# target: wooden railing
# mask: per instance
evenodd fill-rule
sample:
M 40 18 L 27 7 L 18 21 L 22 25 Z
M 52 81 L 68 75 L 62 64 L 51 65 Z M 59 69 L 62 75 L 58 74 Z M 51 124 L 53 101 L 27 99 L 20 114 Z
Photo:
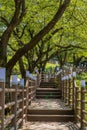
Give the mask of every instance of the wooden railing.
M 6 130 L 7 127 L 10 130 L 17 130 L 17 128 L 19 128 L 23 125 L 26 120 L 27 122 L 27 110 L 33 99 L 35 98 L 36 94 L 36 89 L 38 85 L 39 87 L 40 82 L 44 81 L 45 82 L 49 82 L 51 78 L 55 78 L 55 82 L 56 80 L 58 82 L 60 87 L 61 87 L 62 93 L 62 99 L 66 104 L 68 106 L 74 110 L 75 116 L 75 121 L 80 123 L 80 127 L 82 128 L 86 126 L 87 126 L 87 89 L 84 87 L 77 87 L 76 84 L 76 77 L 75 72 L 71 73 L 69 72 L 71 71 L 62 71 L 57 75 L 53 77 L 53 75 L 49 74 L 48 75 L 45 73 L 39 74 L 38 73 L 36 81 L 32 76 L 26 78 L 26 85 L 24 86 L 20 84 L 14 84 L 14 82 L 10 88 L 6 88 L 6 84 L 4 80 L 0 80 L 0 130 Z
M 79 120 L 81 124 L 81 128 L 85 126 L 87 126 L 87 90 L 85 88 L 81 88 L 75 87 L 75 114 L 76 120 Z
M 81 87 L 77 87 L 76 82 L 76 76 L 72 74 L 67 74 L 63 72 L 62 71 L 62 76 L 61 81 L 62 85 L 61 83 L 62 87 L 62 99 L 66 104 L 68 106 L 74 110 L 75 116 L 75 121 L 80 123 L 80 127 L 83 128 L 87 126 L 87 90 L 85 86 L 83 84 Z
M 27 121 L 27 111 L 28 107 L 31 103 L 31 101 L 35 98 L 36 90 L 36 80 L 35 80 L 31 78 L 27 78 L 26 81 L 26 85 L 24 86 L 19 85 L 14 83 L 15 84 L 12 84 L 11 88 L 7 88 L 5 83 L 4 81 L 0 81 L 0 130 L 16 130 L 21 127 L 24 123 L 25 122 Z
M 54 74 L 50 73 L 41 72 L 40 74 L 37 74 L 37 82 L 38 86 L 39 86 L 41 82 L 48 82 L 51 81 L 49 80 L 53 78 L 56 79 L 56 77 L 55 72 Z

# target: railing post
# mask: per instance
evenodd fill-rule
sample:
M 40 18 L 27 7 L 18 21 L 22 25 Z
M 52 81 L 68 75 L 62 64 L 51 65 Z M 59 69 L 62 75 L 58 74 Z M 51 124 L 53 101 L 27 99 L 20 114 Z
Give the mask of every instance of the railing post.
M 68 76 L 66 76 L 66 105 L 68 105 Z
M 64 75 L 64 103 L 66 99 L 66 77 Z
M 26 86 L 25 84 L 24 91 L 24 108 L 23 109 L 24 113 L 23 118 L 24 122 L 23 120 L 24 123 L 27 119 L 26 120 L 27 116 L 27 109 L 26 102 L 27 98 L 26 95 L 27 91 Z
M 69 84 L 68 89 L 68 94 L 69 92 L 68 97 L 68 104 L 70 107 L 70 95 L 71 83 L 71 74 L 69 74 L 69 82 L 68 86 Z
M 31 96 L 32 91 L 32 87 L 31 89 L 32 83 L 32 81 L 30 77 L 29 79 L 29 87 L 28 85 L 29 89 L 28 93 L 29 97 L 28 95 L 29 100 L 28 98 L 29 102 L 28 106 L 29 105 L 31 104 L 31 102 L 32 94 Z
M 42 70 L 41 77 L 41 82 L 44 82 L 44 72 Z
M 66 104 L 67 98 L 67 80 L 65 75 L 65 99 L 64 100 Z
M 62 81 L 62 99 L 64 102 L 64 72 L 63 71 L 62 76 L 61 81 L 62 79 L 61 83 Z
M 26 89 L 26 94 L 25 92 L 26 100 L 26 107 L 25 112 L 26 118 L 25 116 L 25 121 L 27 121 L 27 112 L 29 100 L 29 79 L 30 78 L 26 77 L 26 87 L 25 85 Z
M 46 82 L 46 73 L 44 72 L 43 71 L 44 75 L 44 82 Z
M 38 79 L 35 79 L 35 99 L 36 97 L 36 93 L 37 85 L 36 80 Z
M 31 87 L 30 85 L 31 91 L 31 95 L 30 93 L 31 97 L 31 102 L 33 98 L 33 96 L 32 93 L 33 95 L 32 91 L 33 93 L 32 87 L 34 90 L 33 85 L 34 87 L 34 82 L 32 78 L 31 79 Z
M 34 78 L 34 90 L 35 88 L 34 93 L 35 91 L 34 96 L 34 100 L 36 96 L 36 91 L 37 87 L 36 78 Z
M 62 76 L 60 72 L 60 79 L 59 86 L 61 90 L 61 83 L 62 85 L 61 81 L 61 78 Z M 56 75 L 55 78 L 56 80 Z
M 12 108 L 11 110 L 14 115 L 14 117 L 12 121 L 12 124 L 14 128 L 14 130 L 17 130 L 17 120 L 16 122 L 17 118 L 17 88 L 18 86 L 17 75 L 13 75 L 12 78 L 12 88 L 16 89 L 15 90 L 15 91 L 12 95 L 12 101 L 16 102 L 15 103 L 15 104 Z
M 1 128 L 0 129 L 3 130 L 4 130 L 4 127 L 5 123 L 4 125 L 5 113 L 5 81 L 6 69 L 4 68 L 0 68 L 0 121 L 1 119 L 0 126 Z
M 67 105 L 69 105 L 69 77 L 68 75 L 67 84 Z
M 64 102 L 64 78 L 63 80 L 63 86 L 62 84 L 63 88 L 62 86 L 62 92 L 63 98 L 62 98 Z
M 26 71 L 26 112 L 25 110 L 26 116 L 26 122 L 27 120 L 27 113 L 28 107 L 31 103 L 31 93 L 32 87 L 31 89 L 32 83 L 32 81 L 31 76 L 32 76 L 30 72 L 28 71 Z
M 40 87 L 41 79 L 41 72 L 39 78 L 40 78 L 39 81 L 39 85 Z
M 41 74 L 37 73 L 37 86 L 41 85 L 39 84 L 40 80 L 40 75 Z
M 73 86 L 72 91 L 72 109 L 74 109 L 74 82 L 75 78 L 73 78 L 73 84 L 72 88 Z
M 48 74 L 48 83 L 50 80 L 50 71 Z
M 64 100 L 64 80 L 62 76 L 61 80 L 61 84 L 62 90 L 62 100 Z
M 21 95 L 22 102 L 21 102 L 19 107 L 23 110 L 22 111 L 20 114 L 20 117 L 22 120 L 20 127 L 23 126 L 23 122 L 24 110 L 24 79 L 20 79 L 20 86 L 19 86 L 22 91 L 20 97 Z
M 77 90 L 78 92 L 78 87 L 75 87 L 75 95 L 74 99 L 75 97 L 74 108 L 75 120 L 76 123 L 77 121 L 77 109 L 78 105 L 77 98 L 78 100 L 78 95 Z
M 84 92 L 83 92 L 85 89 L 85 80 L 82 80 L 81 83 L 81 129 L 85 128 L 84 127 L 83 118 L 84 120 L 84 112 L 83 111 L 85 107 L 84 106 L 84 102 L 83 104 L 85 97 L 84 96 Z
M 73 81 L 71 82 L 73 82 L 72 95 L 72 108 L 74 111 L 74 93 L 75 89 L 74 91 L 75 87 L 75 82 L 76 76 L 76 72 L 74 72 L 72 73 L 73 77 Z

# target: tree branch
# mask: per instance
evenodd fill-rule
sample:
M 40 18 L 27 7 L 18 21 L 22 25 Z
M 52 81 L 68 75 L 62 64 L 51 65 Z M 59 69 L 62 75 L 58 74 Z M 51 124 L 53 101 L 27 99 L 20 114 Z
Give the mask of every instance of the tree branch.
M 9 43 L 8 45 L 15 53 L 17 50 L 13 48 Z
M 6 67 L 8 71 L 10 68 L 10 71 L 19 59 L 21 57 L 27 52 L 36 46 L 37 43 L 51 30 L 62 16 L 68 6 L 70 2 L 70 0 L 64 0 L 64 2 L 59 8 L 57 12 L 53 18 L 47 25 L 48 26 L 45 26 L 37 35 L 36 34 L 32 40 L 31 38 L 31 41 L 27 44 L 23 46 L 25 47 L 20 48 L 15 54 L 12 58 L 7 64 Z
M 55 46 L 62 49 L 62 48 L 65 49 L 72 48 L 70 47 L 82 49 L 87 49 L 87 48 L 81 47 L 77 45 L 72 45 L 64 46 L 58 45 L 56 44 Z
M 23 6 L 23 4 L 24 0 L 14 0 L 15 4 L 15 10 L 14 15 L 10 23 L 9 22 L 6 30 L 5 30 L 1 38 L 1 44 L 8 44 L 8 41 L 11 35 L 11 34 L 13 31 L 16 25 L 20 23 L 23 17 L 19 17 L 20 12 L 21 8 L 21 6 Z M 21 12 L 21 16 L 24 16 L 24 12 Z M 7 22 L 4 18 L 3 20 L 4 20 L 6 24 L 7 26 Z M 23 8 L 24 8 L 25 7 L 23 7 Z

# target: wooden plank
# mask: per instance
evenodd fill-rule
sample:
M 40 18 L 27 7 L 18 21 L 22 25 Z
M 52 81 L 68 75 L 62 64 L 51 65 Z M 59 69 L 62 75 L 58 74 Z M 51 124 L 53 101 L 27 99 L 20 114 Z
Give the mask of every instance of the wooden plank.
M 5 93 L 15 92 L 15 89 L 13 88 L 5 88 Z
M 11 115 L 7 117 L 6 116 L 5 123 L 5 128 L 10 124 L 12 120 L 15 116 L 13 113 L 12 115 Z
M 86 110 L 82 110 L 83 113 L 87 114 L 87 111 Z
M 44 115 L 48 114 L 46 115 L 74 115 L 74 111 L 72 110 L 67 110 L 69 109 L 65 110 L 58 110 L 54 109 L 50 110 L 43 110 L 45 109 L 40 110 L 34 109 L 35 110 L 29 109 L 28 110 L 28 114 L 34 114 L 38 115 L 39 114 Z
M 73 123 L 74 119 L 74 116 L 68 115 L 70 116 L 66 115 L 28 115 L 27 119 L 29 120 L 27 121 L 45 121 L 50 122 L 48 121 L 52 122 L 50 121 L 55 122 L 59 122 L 57 121 L 62 122 L 67 122 L 72 121 Z
M 15 102 L 14 101 L 12 102 L 5 104 L 5 109 L 14 105 L 15 105 Z
M 0 88 L 0 92 L 2 92 L 2 90 L 4 89 Z

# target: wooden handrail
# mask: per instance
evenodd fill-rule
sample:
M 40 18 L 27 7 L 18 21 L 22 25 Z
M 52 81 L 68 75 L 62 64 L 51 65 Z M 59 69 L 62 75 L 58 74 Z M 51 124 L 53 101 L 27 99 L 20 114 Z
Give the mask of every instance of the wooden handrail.
M 87 101 L 86 101 L 85 97 L 87 93 L 87 90 L 85 88 L 79 87 L 77 86 L 75 78 L 70 78 L 72 79 L 65 79 L 61 81 L 62 83 L 62 97 L 63 95 L 62 100 L 63 98 L 64 102 L 68 102 L 67 103 L 71 108 L 71 105 L 73 110 L 74 108 L 75 117 L 76 121 L 79 121 L 81 126 L 81 128 L 84 128 L 82 127 L 87 126 L 87 121 L 85 117 L 86 114 L 87 116 L 87 108 L 85 111 L 85 105 L 87 105 Z M 62 75 L 64 76 L 67 75 L 63 73 Z M 66 83 L 67 81 L 67 85 Z
M 26 86 L 24 88 L 20 86 L 16 85 L 12 85 L 12 87 L 11 88 L 7 88 L 6 89 L 5 82 L 0 83 L 0 124 L 1 128 L 0 128 L 1 130 L 5 130 L 9 125 L 10 123 L 11 127 L 10 129 L 14 128 L 14 130 L 18 129 L 16 128 L 20 126 L 21 127 L 23 125 L 24 119 L 26 122 L 27 118 L 27 111 L 29 103 L 29 99 L 30 101 L 30 102 L 35 98 L 36 88 L 36 81 L 32 79 L 28 78 L 27 78 L 26 82 L 27 82 Z M 8 95 L 10 96 L 10 100 L 7 102 L 5 101 L 7 97 L 5 96 Z M 6 111 L 9 110 L 9 116 L 7 115 L 5 115 L 5 111 Z

